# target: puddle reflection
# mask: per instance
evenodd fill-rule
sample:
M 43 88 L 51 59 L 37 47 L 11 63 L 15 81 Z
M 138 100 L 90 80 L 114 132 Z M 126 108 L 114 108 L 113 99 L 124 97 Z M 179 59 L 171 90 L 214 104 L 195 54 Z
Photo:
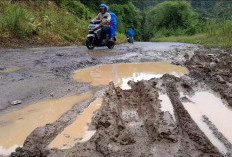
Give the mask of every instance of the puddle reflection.
M 144 80 L 148 80 L 155 77 L 157 78 L 162 77 L 162 75 L 167 73 L 172 74 L 177 76 L 181 76 L 188 73 L 189 72 L 187 68 L 174 65 L 171 64 L 166 62 L 155 62 L 153 63 L 149 63 L 127 64 L 119 64 L 105 65 L 93 67 L 82 70 L 77 71 L 75 72 L 73 77 L 75 81 L 82 82 L 88 82 L 92 84 L 93 86 L 102 85 L 107 85 L 112 81 L 114 82 L 116 86 L 120 86 L 123 89 L 130 89 L 130 87 L 126 84 L 130 80 L 135 81 Z

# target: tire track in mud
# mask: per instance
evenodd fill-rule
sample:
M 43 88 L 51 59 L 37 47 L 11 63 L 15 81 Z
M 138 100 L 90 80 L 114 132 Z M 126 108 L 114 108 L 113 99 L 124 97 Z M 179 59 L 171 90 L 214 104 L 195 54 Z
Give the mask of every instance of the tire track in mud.
M 123 90 L 118 87 L 117 88 L 111 83 L 108 90 L 106 91 L 101 109 L 94 114 L 92 125 L 96 127 L 96 133 L 88 142 L 76 144 L 73 148 L 65 150 L 54 149 L 50 150 L 46 149 L 45 145 L 41 146 L 39 142 L 37 147 L 30 148 L 26 141 L 22 152 L 18 151 L 11 156 L 20 156 L 23 152 L 31 156 L 223 156 L 212 144 L 191 118 L 189 114 L 185 109 L 179 99 L 179 92 L 176 86 L 182 86 L 187 87 L 187 91 L 191 90 L 183 80 L 170 75 L 165 75 L 160 79 L 153 79 L 149 81 L 131 82 L 130 83 L 132 90 Z M 162 86 L 166 91 L 174 107 L 176 119 L 176 123 L 174 122 L 170 113 L 161 111 L 161 106 L 159 98 L 159 90 L 157 86 L 158 81 L 162 81 Z M 35 131 L 31 136 L 37 136 Z M 27 141 L 31 141 L 30 136 Z M 52 140 L 48 137 L 50 142 Z
M 181 138 L 184 138 L 185 142 L 188 143 L 187 140 L 185 139 L 189 139 L 192 143 L 192 146 L 188 145 L 193 148 L 196 152 L 195 153 L 189 152 L 185 155 L 189 154 L 193 154 L 197 153 L 198 155 L 196 156 L 200 156 L 203 154 L 210 156 L 222 156 L 217 149 L 213 146 L 209 140 L 204 134 L 193 120 L 190 115 L 184 107 L 181 101 L 180 100 L 180 95 L 178 90 L 177 89 L 177 85 L 182 80 L 169 75 L 165 75 L 164 78 L 165 85 L 167 93 L 173 105 L 177 119 L 179 123 L 178 123 L 181 129 Z M 182 87 L 187 88 L 190 92 L 192 89 L 190 86 L 186 84 L 182 84 Z M 186 152 L 186 147 L 185 150 Z
M 85 108 L 87 108 L 89 104 L 97 98 L 102 96 L 103 94 L 106 89 L 104 86 L 97 87 L 91 91 L 94 95 L 89 99 L 83 102 L 81 102 L 73 106 L 71 110 L 68 111 L 64 114 L 56 121 L 54 123 L 45 125 L 46 126 L 36 128 L 32 133 L 28 136 L 23 145 L 23 147 L 18 147 L 15 152 L 11 153 L 10 157 L 11 156 L 14 157 L 18 156 L 16 157 L 22 156 L 20 157 L 31 156 L 29 157 L 47 156 L 49 152 L 48 147 L 47 149 L 48 146 L 56 136 L 64 130 L 64 128 L 73 123 L 78 115 L 83 112 Z
M 23 148 L 19 148 L 10 156 L 100 156 L 189 156 L 231 156 L 231 154 L 221 154 L 219 151 L 204 134 L 197 125 L 184 107 L 180 98 L 180 92 L 194 93 L 192 88 L 194 85 L 189 81 L 169 75 L 165 75 L 160 79 L 153 79 L 149 81 L 129 82 L 132 88 L 131 90 L 123 90 L 119 88 L 115 88 L 113 84 L 110 84 L 109 89 L 105 94 L 103 103 L 100 110 L 96 112 L 91 125 L 96 128 L 96 133 L 88 142 L 76 144 L 73 148 L 65 150 L 53 149 L 51 150 L 46 147 L 67 125 L 71 123 L 72 120 L 67 123 L 67 121 L 59 120 L 54 123 L 41 128 L 36 129 L 26 140 Z M 210 56 L 197 54 L 183 64 L 190 70 L 190 77 L 194 78 L 196 82 L 202 82 L 212 89 L 217 92 L 231 105 L 231 96 L 230 94 L 232 89 L 226 82 L 231 83 L 231 69 L 227 69 L 231 67 L 231 58 L 227 59 L 223 58 L 227 61 L 220 62 L 221 57 L 217 62 L 217 56 Z M 169 112 L 161 112 L 158 90 L 164 90 L 168 95 L 174 108 L 176 121 L 175 123 Z M 69 118 L 72 113 L 66 113 L 61 119 Z M 79 109 L 70 111 L 75 113 L 81 111 Z M 85 107 L 89 104 L 85 103 Z

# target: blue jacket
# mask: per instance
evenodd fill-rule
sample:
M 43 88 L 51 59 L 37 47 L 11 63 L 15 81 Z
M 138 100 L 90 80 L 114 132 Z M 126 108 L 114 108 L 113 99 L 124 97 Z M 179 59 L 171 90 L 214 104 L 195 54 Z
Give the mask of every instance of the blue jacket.
M 133 37 L 135 34 L 134 30 L 133 29 L 129 29 L 128 31 L 128 35 L 129 37 Z
M 112 38 L 116 37 L 117 24 L 117 20 L 116 16 L 113 12 L 109 11 L 108 12 L 111 16 L 111 21 L 109 25 L 110 25 L 110 38 Z

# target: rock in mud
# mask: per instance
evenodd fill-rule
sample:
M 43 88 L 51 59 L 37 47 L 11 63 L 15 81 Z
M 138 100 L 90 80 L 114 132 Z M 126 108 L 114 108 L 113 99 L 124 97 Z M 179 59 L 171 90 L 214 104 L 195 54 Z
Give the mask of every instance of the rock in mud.
M 10 104 L 13 105 L 17 105 L 22 103 L 22 101 L 20 100 L 13 100 L 15 101 L 11 101 Z

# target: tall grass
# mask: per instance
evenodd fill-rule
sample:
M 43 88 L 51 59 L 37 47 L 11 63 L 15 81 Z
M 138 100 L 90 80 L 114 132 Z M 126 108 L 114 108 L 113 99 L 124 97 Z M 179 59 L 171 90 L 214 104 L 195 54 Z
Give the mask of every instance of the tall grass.
M 211 48 L 212 47 L 217 48 L 232 49 L 232 19 L 230 20 L 222 20 L 218 21 L 214 19 L 211 19 L 210 21 L 209 19 L 205 26 L 205 31 L 202 33 L 191 36 L 181 35 L 183 36 L 173 36 L 158 38 L 152 38 L 151 41 L 155 41 L 174 42 L 179 42 L 188 43 L 201 44 L 207 47 L 207 48 Z
M 29 35 L 32 34 L 33 30 L 30 24 L 31 20 L 33 19 L 33 17 L 32 13 L 28 10 L 23 8 L 18 4 L 12 5 L 8 2 L 4 2 L 3 5 L 5 6 L 1 8 L 0 27 L 0 32 L 10 32 L 15 35 L 19 37 L 24 37 Z
M 73 44 L 84 45 L 88 31 L 89 17 L 94 18 L 96 15 L 90 12 L 89 9 L 79 2 L 75 1 L 67 0 L 69 1 L 64 1 L 59 5 L 53 2 L 45 1 L 32 1 L 16 2 L 14 3 L 7 1 L 0 2 L 0 45 L 14 46 L 16 40 L 19 44 L 23 40 L 33 40 L 39 44 L 54 45 L 68 45 Z M 118 43 L 126 42 L 126 36 L 122 34 L 118 34 Z

